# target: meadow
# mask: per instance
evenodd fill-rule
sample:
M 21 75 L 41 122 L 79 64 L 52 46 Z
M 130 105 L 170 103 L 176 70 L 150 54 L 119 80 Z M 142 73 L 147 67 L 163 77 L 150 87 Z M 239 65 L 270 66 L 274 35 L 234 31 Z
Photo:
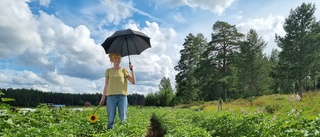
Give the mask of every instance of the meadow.
M 224 137 L 231 136 L 320 136 L 320 93 L 316 92 L 305 93 L 302 99 L 295 95 L 271 95 L 254 98 L 253 103 L 245 99 L 234 100 L 227 103 L 222 103 L 222 111 L 218 112 L 217 101 L 207 102 L 195 102 L 191 104 L 172 107 L 154 107 L 130 106 L 128 112 L 128 118 L 126 122 L 121 123 L 117 117 L 114 130 L 107 130 L 107 125 L 106 108 L 102 107 L 95 112 L 99 119 L 95 122 L 90 124 L 88 118 L 96 107 L 91 107 L 80 109 L 73 109 L 69 107 L 57 108 L 50 108 L 45 105 L 40 105 L 33 111 L 28 111 L 10 110 L 11 107 L 5 104 L 1 104 L 0 118 L 0 136 L 8 137 L 17 136 L 23 136 L 82 137 L 118 136 L 129 137 L 151 136 L 186 137 L 191 137 L 195 136 L 200 137 L 220 136 Z

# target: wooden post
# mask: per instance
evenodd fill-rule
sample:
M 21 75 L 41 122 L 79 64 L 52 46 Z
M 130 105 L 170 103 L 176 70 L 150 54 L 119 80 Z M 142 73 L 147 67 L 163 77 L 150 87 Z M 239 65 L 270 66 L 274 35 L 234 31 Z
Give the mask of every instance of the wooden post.
M 220 98 L 218 101 L 218 112 L 222 111 L 222 103 Z

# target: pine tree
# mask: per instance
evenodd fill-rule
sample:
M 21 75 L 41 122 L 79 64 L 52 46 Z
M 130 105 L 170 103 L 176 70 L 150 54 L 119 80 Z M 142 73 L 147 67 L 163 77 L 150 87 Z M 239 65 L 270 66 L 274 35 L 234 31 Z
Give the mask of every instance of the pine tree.
M 276 70 L 279 60 L 279 51 L 276 49 L 272 49 L 270 57 L 268 58 L 270 65 L 271 72 L 270 70 L 269 75 L 272 78 L 271 81 L 270 89 L 272 90 L 272 93 L 276 94 L 280 93 L 279 89 L 281 81 L 277 76 L 276 74 Z
M 161 106 L 169 106 L 173 104 L 170 104 L 173 98 L 174 98 L 174 94 L 170 81 L 169 77 L 167 78 L 165 77 L 161 79 L 159 86 L 160 93 L 159 94 L 159 101 Z
M 199 66 L 200 59 L 200 55 L 203 53 L 204 47 L 206 44 L 206 40 L 202 34 L 197 34 L 197 36 L 192 35 L 194 34 L 189 34 L 186 38 L 184 44 L 183 43 L 183 48 L 180 52 L 181 56 L 177 66 L 176 65 L 175 70 L 179 72 L 176 76 L 177 90 L 176 97 L 183 102 L 180 103 L 188 103 L 199 99 L 200 92 L 198 84 L 199 84 L 198 77 L 197 79 L 194 75 L 196 70 Z
M 269 73 L 262 70 L 266 67 L 265 61 L 264 63 L 264 56 L 262 52 L 263 48 L 265 48 L 266 44 L 266 42 L 260 37 L 258 35 L 256 31 L 251 29 L 246 36 L 246 38 L 240 47 L 240 52 L 238 55 L 237 69 L 238 71 L 237 76 L 238 74 L 238 82 L 239 84 L 238 89 L 242 90 L 243 91 L 245 96 L 261 95 L 262 94 L 257 92 L 261 91 L 265 91 L 266 89 L 266 85 L 265 87 L 267 76 L 266 78 L 263 74 Z
M 216 64 L 217 66 L 218 72 L 220 75 L 218 78 L 216 75 L 216 78 L 220 79 L 220 85 L 222 88 L 224 95 L 224 100 L 226 101 L 228 97 L 228 87 L 231 87 L 231 83 L 233 83 L 229 80 L 233 80 L 232 75 L 232 64 L 234 64 L 233 60 L 234 58 L 234 53 L 238 52 L 239 50 L 239 45 L 243 36 L 243 34 L 238 32 L 235 26 L 236 25 L 231 25 L 226 22 L 221 21 L 217 21 L 213 26 L 212 40 L 209 42 L 209 46 L 206 52 L 210 56 L 214 56 L 213 60 Z M 221 92 L 220 92 L 218 97 L 222 97 Z
M 278 72 L 285 80 L 290 81 L 297 82 L 298 90 L 300 96 L 302 97 L 302 94 L 304 82 L 307 79 L 311 69 L 314 67 L 315 60 L 319 59 L 317 54 L 318 54 L 320 46 L 319 41 L 319 34 L 315 33 L 316 29 L 316 20 L 314 14 L 316 9 L 314 4 L 308 4 L 304 3 L 295 9 L 290 11 L 289 15 L 286 19 L 284 24 L 284 28 L 286 35 L 282 37 L 276 34 L 276 41 L 278 45 L 282 50 L 279 55 L 279 62 L 277 70 Z
M 237 71 L 238 83 L 238 89 L 242 91 L 243 91 L 243 93 L 242 97 L 246 97 L 250 96 L 252 99 L 252 96 L 261 95 L 266 92 L 267 93 L 269 81 L 268 83 L 269 78 L 268 74 L 269 70 L 264 68 L 269 68 L 268 61 L 268 60 L 263 53 L 263 49 L 265 48 L 266 44 L 266 42 L 260 37 L 258 35 L 255 30 L 251 29 L 247 34 L 245 39 L 240 46 L 240 52 L 237 57 L 237 67 L 238 73 Z

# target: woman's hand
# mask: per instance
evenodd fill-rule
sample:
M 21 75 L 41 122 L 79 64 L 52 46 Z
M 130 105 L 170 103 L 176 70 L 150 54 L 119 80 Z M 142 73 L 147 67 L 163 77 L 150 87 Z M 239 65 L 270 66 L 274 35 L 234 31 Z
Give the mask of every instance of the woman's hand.
M 103 106 L 105 101 L 105 98 L 102 97 L 99 104 L 101 105 L 99 106 Z
M 105 78 L 105 84 L 102 96 L 99 104 L 100 104 L 101 107 L 103 104 L 104 104 L 107 92 L 108 79 L 109 79 L 107 75 Z
M 135 76 L 133 68 L 133 66 L 130 62 L 129 65 L 129 67 L 131 71 L 131 75 L 128 75 L 127 78 L 132 84 L 135 84 L 136 82 Z

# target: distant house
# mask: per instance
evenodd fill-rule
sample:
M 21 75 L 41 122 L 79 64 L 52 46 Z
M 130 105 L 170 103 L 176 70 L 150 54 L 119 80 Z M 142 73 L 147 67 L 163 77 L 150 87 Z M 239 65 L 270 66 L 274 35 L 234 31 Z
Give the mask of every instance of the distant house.
M 90 107 L 91 105 L 92 104 L 88 101 L 87 100 L 84 104 L 85 107 Z

